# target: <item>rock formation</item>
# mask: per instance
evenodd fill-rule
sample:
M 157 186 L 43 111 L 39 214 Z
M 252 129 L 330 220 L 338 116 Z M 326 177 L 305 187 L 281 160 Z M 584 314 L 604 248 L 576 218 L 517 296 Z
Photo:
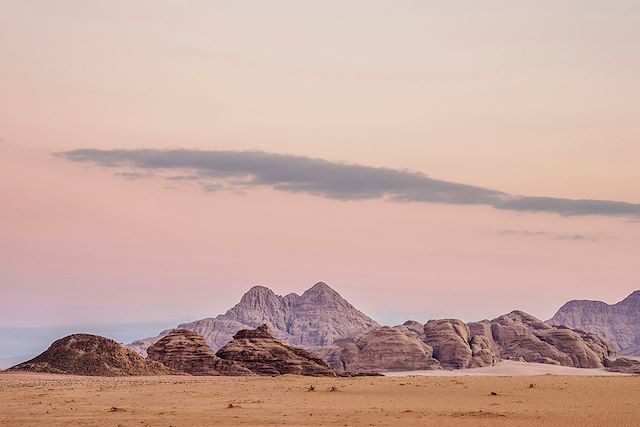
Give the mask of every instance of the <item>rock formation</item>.
M 441 319 L 437 320 L 429 320 L 424 326 L 424 341 L 430 345 L 433 349 L 433 355 L 444 367 L 456 369 L 468 368 L 472 353 L 469 343 L 470 333 L 466 324 L 460 320 L 454 319 Z
M 177 329 L 171 331 L 166 335 L 148 348 L 148 359 L 157 361 L 174 370 L 194 375 L 231 375 L 235 376 L 248 375 L 254 375 L 251 371 L 234 362 L 217 357 L 205 341 L 203 337 L 191 331 L 183 329 Z
M 338 340 L 330 347 L 317 349 L 318 353 L 333 367 L 341 371 L 361 371 L 380 372 L 398 370 L 441 369 L 459 369 L 490 366 L 498 362 L 501 358 L 584 368 L 601 368 L 608 359 L 615 357 L 615 351 L 612 344 L 598 335 L 568 328 L 551 326 L 524 312 L 515 311 L 490 321 L 486 320 L 465 324 L 462 320 L 452 319 L 431 320 L 423 326 L 421 336 L 417 332 L 419 322 L 409 321 L 400 326 L 375 328 L 357 337 Z
M 630 374 L 640 375 L 640 360 L 631 359 L 627 358 L 617 358 L 615 359 L 605 359 L 605 366 L 609 371 Z
M 9 371 L 23 371 L 62 374 L 69 374 L 89 376 L 123 376 L 146 375 L 163 375 L 176 373 L 158 362 L 145 359 L 139 355 L 114 341 L 100 336 L 85 334 L 75 334 L 55 341 L 47 350 L 31 360 L 12 367 Z
M 269 327 L 265 324 L 254 330 L 245 329 L 238 332 L 233 336 L 233 340 L 220 349 L 215 355 L 228 361 L 233 361 L 256 374 L 266 376 L 289 374 L 316 376 L 336 376 L 336 372 L 332 369 L 320 358 L 301 348 L 290 346 L 272 336 Z
M 562 327 L 551 326 L 528 314 L 520 311 L 514 311 L 491 321 L 493 339 L 500 348 L 501 358 L 584 368 L 601 368 L 605 358 L 612 357 L 616 354 L 612 344 L 608 343 L 600 337 L 580 331 Z
M 439 320 L 430 320 L 424 326 L 424 341 L 433 348 L 433 355 L 440 363 L 443 367 L 454 369 L 459 369 L 486 366 L 490 366 L 497 361 L 498 357 L 493 351 L 491 347 L 490 340 L 486 337 L 479 335 L 472 336 L 469 328 L 463 321 L 456 319 L 441 319 Z
M 231 340 L 234 334 L 240 330 L 254 328 L 267 323 L 275 337 L 291 344 L 309 348 L 320 346 L 328 346 L 338 339 L 357 335 L 371 328 L 380 326 L 376 322 L 356 309 L 325 283 L 318 283 L 301 295 L 293 294 L 278 296 L 264 286 L 255 286 L 243 295 L 239 303 L 222 315 L 179 325 L 178 329 L 187 329 L 195 332 L 204 337 L 208 345 L 215 351 Z M 132 342 L 128 347 L 144 355 L 147 347 L 169 331 L 164 331 L 160 336 Z
M 418 335 L 405 326 L 389 327 L 385 326 L 371 330 L 355 338 L 346 338 L 335 341 L 332 347 L 319 350 L 322 357 L 327 361 L 329 365 L 341 372 L 361 373 L 367 372 L 403 371 L 441 369 L 439 362 L 432 357 L 433 351 L 431 347 L 424 343 Z
M 620 354 L 629 355 L 640 355 L 640 291 L 635 291 L 622 301 L 612 305 L 599 301 L 575 300 L 567 302 L 547 323 L 554 325 L 562 325 L 597 334 L 614 342 Z
M 405 327 L 419 336 L 421 340 L 424 340 L 424 325 L 416 321 L 412 320 L 409 320 L 405 322 L 401 325 Z

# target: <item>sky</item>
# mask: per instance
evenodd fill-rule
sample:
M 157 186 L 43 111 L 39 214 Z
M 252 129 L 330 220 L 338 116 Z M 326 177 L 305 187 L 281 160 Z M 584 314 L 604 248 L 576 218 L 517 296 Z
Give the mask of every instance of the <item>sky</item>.
M 384 324 L 443 317 L 477 320 L 520 309 L 546 320 L 568 299 L 599 299 L 613 304 L 640 287 L 640 120 L 640 3 L 633 1 L 328 1 L 317 3 L 293 1 L 8 1 L 0 16 L 0 337 L 16 337 L 22 329 L 30 339 L 15 340 L 0 351 L 0 358 L 32 352 L 61 331 L 99 331 L 124 341 L 190 320 L 217 315 L 232 306 L 251 285 L 266 285 L 279 294 L 299 293 L 322 280 L 363 311 Z

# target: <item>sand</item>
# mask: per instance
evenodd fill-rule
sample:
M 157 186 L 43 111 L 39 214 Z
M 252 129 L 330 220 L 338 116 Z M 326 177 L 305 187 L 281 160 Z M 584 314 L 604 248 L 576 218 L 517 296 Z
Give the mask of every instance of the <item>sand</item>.
M 391 376 L 413 376 L 417 375 L 422 376 L 525 376 L 548 375 L 579 376 L 620 376 L 625 374 L 610 372 L 603 368 L 589 369 L 560 366 L 546 364 L 512 361 L 502 361 L 494 366 L 470 369 L 456 370 L 435 370 L 413 371 L 388 372 L 384 375 Z
M 335 378 L 318 378 L 287 376 L 274 378 L 218 377 L 174 377 L 99 378 L 30 374 L 1 373 L 0 378 L 0 425 L 21 426 L 45 425 L 50 426 L 90 425 L 95 426 L 225 426 L 239 425 L 348 426 L 432 425 L 436 426 L 459 425 L 510 426 L 597 425 L 637 426 L 640 422 L 640 376 L 471 376 L 457 377 L 435 376 Z M 316 390 L 309 391 L 311 384 Z

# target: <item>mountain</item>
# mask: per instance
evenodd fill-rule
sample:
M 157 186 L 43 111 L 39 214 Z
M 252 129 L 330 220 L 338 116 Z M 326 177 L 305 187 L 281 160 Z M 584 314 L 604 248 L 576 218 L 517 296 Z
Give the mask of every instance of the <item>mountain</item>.
M 9 371 L 18 371 L 95 376 L 123 376 L 146 375 L 163 375 L 175 373 L 160 363 L 145 359 L 138 354 L 127 349 L 115 341 L 99 336 L 87 334 L 75 334 L 57 340 L 45 351 L 33 359 L 10 368 Z
M 610 305 L 600 301 L 578 300 L 569 301 L 563 306 L 558 311 L 547 323 L 554 325 L 562 325 L 598 334 L 614 342 L 618 349 L 620 354 L 627 355 L 640 355 L 640 290 L 637 290 L 618 303 Z
M 299 296 L 294 293 L 283 296 L 276 295 L 272 290 L 263 286 L 255 286 L 242 296 L 240 302 L 230 309 L 225 314 L 179 325 L 178 328 L 192 331 L 204 337 L 208 345 L 215 351 L 231 341 L 234 334 L 241 330 L 255 328 L 267 323 L 274 337 L 294 345 L 311 348 L 330 345 L 337 339 L 353 336 L 380 325 L 375 321 L 356 309 L 327 284 L 319 282 Z M 130 343 L 127 347 L 144 355 L 149 346 L 170 331 L 166 330 L 157 337 L 147 338 Z

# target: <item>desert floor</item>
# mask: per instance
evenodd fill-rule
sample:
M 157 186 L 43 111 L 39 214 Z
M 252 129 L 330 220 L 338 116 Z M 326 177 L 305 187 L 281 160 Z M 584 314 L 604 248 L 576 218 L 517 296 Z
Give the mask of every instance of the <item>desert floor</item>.
M 177 377 L 97 378 L 32 374 L 15 374 L 1 373 L 0 378 L 0 425 L 35 426 L 89 425 L 95 426 L 187 426 L 258 425 L 332 426 L 445 425 L 515 425 L 640 426 L 640 376 L 563 376 L 553 375 L 504 377 L 500 376 L 412 376 L 341 378 L 318 378 L 287 376 L 275 378 L 207 377 Z

